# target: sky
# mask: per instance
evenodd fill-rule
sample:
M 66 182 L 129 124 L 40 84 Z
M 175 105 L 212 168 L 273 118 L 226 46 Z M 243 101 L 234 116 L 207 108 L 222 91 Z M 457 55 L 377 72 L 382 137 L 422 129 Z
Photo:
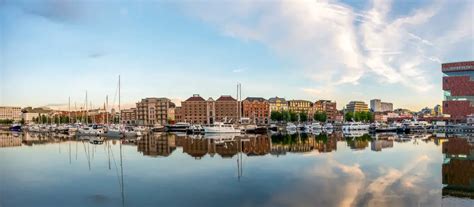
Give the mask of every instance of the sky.
M 178 103 L 197 93 L 205 98 L 236 94 L 236 83 L 242 83 L 242 97 L 280 97 L 311 100 L 327 99 L 336 101 L 340 110 L 351 100 L 368 101 L 375 98 L 394 103 L 394 107 L 415 110 L 440 104 L 443 100 L 441 63 L 474 60 L 474 1 L 464 0 L 440 1 L 411 0 L 391 1 L 384 0 L 362 1 L 347 0 L 343 1 L 294 1 L 216 1 L 160 1 L 142 0 L 138 1 L 0 0 L 0 105 L 67 108 L 69 96 L 72 107 L 84 106 L 87 91 L 89 104 L 102 107 L 108 95 L 110 105 L 118 105 L 118 77 L 121 76 L 121 108 L 133 107 L 143 97 L 167 97 Z

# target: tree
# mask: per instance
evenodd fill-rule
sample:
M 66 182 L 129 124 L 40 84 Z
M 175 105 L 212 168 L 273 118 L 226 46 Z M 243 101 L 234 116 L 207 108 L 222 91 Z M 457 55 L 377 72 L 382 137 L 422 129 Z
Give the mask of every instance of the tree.
M 279 122 L 283 120 L 283 116 L 282 112 L 276 111 L 272 111 L 270 117 L 271 120 L 273 121 L 277 121 Z
M 348 122 L 353 120 L 354 118 L 354 113 L 352 112 L 347 112 L 345 115 L 345 120 L 348 121 Z
M 295 122 L 298 121 L 298 114 L 295 112 L 291 112 L 293 111 L 289 112 L 290 116 L 290 120 L 291 122 Z
M 317 111 L 313 116 L 314 120 L 321 122 L 326 122 L 327 120 L 327 114 L 325 112 Z
M 306 122 L 308 119 L 308 114 L 304 112 L 300 112 L 299 115 L 301 123 L 302 122 Z
M 291 120 L 291 117 L 289 112 L 287 111 L 283 111 L 282 114 L 282 120 L 287 122 Z

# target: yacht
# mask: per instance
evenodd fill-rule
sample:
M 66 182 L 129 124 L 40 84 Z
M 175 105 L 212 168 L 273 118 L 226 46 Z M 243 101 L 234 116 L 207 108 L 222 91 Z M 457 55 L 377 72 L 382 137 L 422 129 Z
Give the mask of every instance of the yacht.
M 104 132 L 106 131 L 104 127 L 97 125 L 89 125 L 89 126 L 78 129 L 78 135 L 83 136 L 99 136 L 107 134 Z
M 346 123 L 342 126 L 342 130 L 345 131 L 362 130 L 368 131 L 370 126 L 369 124 L 365 124 L 360 122 L 348 122 L 350 123 Z
M 287 122 L 286 130 L 290 132 L 294 132 L 292 131 L 296 132 L 297 130 L 297 126 L 294 124 L 290 122 L 288 124 Z
M 320 123 L 319 122 L 315 122 L 311 124 L 311 126 L 312 130 L 318 131 L 323 129 L 322 128 L 322 127 Z
M 238 128 L 233 125 L 233 124 L 221 122 L 215 122 L 215 123 L 208 126 L 203 126 L 205 134 L 206 133 L 240 133 L 241 131 L 242 130 Z
M 324 129 L 328 130 L 332 130 L 334 127 L 331 123 L 327 123 L 324 125 Z
M 190 123 L 183 122 L 179 122 L 177 123 L 172 125 L 168 125 L 166 126 L 165 131 L 172 132 L 187 132 L 188 128 L 191 126 Z

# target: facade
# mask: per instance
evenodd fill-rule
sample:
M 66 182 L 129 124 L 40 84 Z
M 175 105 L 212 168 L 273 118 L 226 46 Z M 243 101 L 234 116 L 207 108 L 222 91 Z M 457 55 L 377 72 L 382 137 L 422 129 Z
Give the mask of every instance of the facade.
M 446 63 L 442 64 L 443 80 L 444 99 L 443 104 L 443 114 L 449 114 L 453 119 L 460 120 L 466 120 L 467 115 L 474 114 L 474 61 L 468 61 L 466 62 L 460 62 Z
M 288 103 L 288 107 L 289 111 L 300 113 L 303 112 L 308 113 L 311 111 L 312 111 L 313 104 L 311 101 L 303 100 L 289 100 Z
M 370 109 L 374 112 L 382 112 L 393 111 L 393 103 L 383 102 L 379 99 L 374 99 L 370 101 Z
M 267 100 L 263 98 L 259 97 L 247 97 L 246 99 L 242 101 L 242 111 L 243 117 L 245 117 L 250 118 L 251 122 L 251 123 L 258 124 L 269 124 L 270 106 Z
M 239 121 L 240 117 L 239 109 L 240 109 L 238 101 L 232 97 L 227 95 L 223 95 L 218 98 L 215 102 L 215 121 L 225 121 L 229 122 L 236 123 Z
M 370 110 L 368 110 L 368 106 L 365 102 L 361 101 L 352 101 L 346 105 L 346 111 L 349 112 L 366 112 Z
M 136 102 L 137 116 L 137 123 L 141 125 L 152 125 L 159 124 L 164 125 L 168 123 L 168 108 L 174 108 L 175 104 L 171 102 L 169 98 L 146 98 L 137 103 Z
M 327 100 L 317 100 L 313 105 L 313 112 L 325 112 L 327 116 L 327 120 L 331 122 L 336 121 L 338 112 L 336 106 L 336 102 L 334 102 Z
M 195 124 L 207 124 L 211 123 L 209 119 L 208 112 L 208 102 L 198 94 L 194 94 L 193 96 L 182 102 L 181 107 L 181 121 L 190 123 Z
M 19 107 L 1 106 L 0 107 L 0 120 L 8 120 L 19 121 L 22 119 L 22 115 L 21 108 Z
M 135 125 L 137 122 L 137 110 L 136 108 L 133 108 L 129 109 L 125 109 L 121 110 L 121 120 L 123 124 L 130 124 Z
M 434 112 L 435 116 L 442 116 L 443 114 L 442 110 L 442 106 L 438 104 L 438 106 L 437 104 L 434 108 Z
M 182 111 L 182 107 L 175 107 L 175 112 L 174 110 L 175 116 L 175 122 L 181 122 L 185 121 L 183 119 Z
M 288 109 L 288 104 L 285 98 L 273 97 L 268 100 L 270 109 L 270 112 L 275 111 L 279 111 L 279 112 L 283 111 L 287 111 Z

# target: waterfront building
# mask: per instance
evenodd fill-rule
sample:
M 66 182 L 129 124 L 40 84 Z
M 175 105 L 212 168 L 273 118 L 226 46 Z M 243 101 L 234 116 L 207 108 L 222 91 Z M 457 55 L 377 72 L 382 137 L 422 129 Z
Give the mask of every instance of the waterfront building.
M 460 62 L 446 63 L 442 64 L 443 80 L 444 99 L 443 104 L 443 108 L 444 114 L 449 114 L 452 119 L 459 120 L 465 120 L 468 114 L 474 114 L 474 61 L 468 61 L 464 62 Z
M 438 104 L 438 106 L 437 104 L 434 108 L 434 115 L 437 116 L 443 116 L 442 110 L 442 106 Z
M 182 111 L 182 107 L 175 107 L 174 113 L 175 115 L 175 120 L 173 121 L 178 122 L 184 122 L 183 117 Z
M 198 94 L 194 94 L 193 96 L 182 102 L 181 107 L 181 113 L 182 121 L 191 123 L 196 124 L 209 124 L 212 122 L 211 121 L 207 119 L 209 118 L 208 113 L 208 102 Z
M 329 100 L 317 100 L 313 105 L 313 109 L 310 118 L 312 118 L 312 114 L 313 114 L 317 112 L 322 112 L 326 113 L 327 117 L 327 121 L 333 122 L 337 120 L 337 117 L 336 117 L 338 113 L 336 106 L 336 102 L 333 102 Z
M 174 108 L 175 104 L 171 102 L 171 100 L 167 98 L 146 98 L 137 103 L 136 102 L 137 116 L 137 123 L 141 125 L 153 125 L 157 124 L 166 125 L 168 121 L 169 116 L 168 111 L 169 108 Z
M 304 112 L 305 113 L 310 113 L 312 110 L 313 104 L 311 101 L 303 100 L 289 100 L 288 103 L 288 107 L 289 111 L 290 111 L 298 113 Z
M 385 102 L 383 102 L 379 99 L 374 99 L 370 101 L 370 107 L 371 111 L 376 112 L 382 112 L 393 111 L 393 103 Z
M 366 112 L 370 110 L 368 110 L 368 106 L 365 102 L 361 101 L 352 101 L 346 105 L 346 112 Z
M 268 101 L 270 109 L 270 112 L 275 111 L 279 111 L 279 112 L 283 111 L 287 111 L 288 109 L 288 102 L 284 99 L 286 98 L 272 97 L 274 98 L 270 98 Z
M 50 117 L 50 116 L 53 112 L 53 110 L 49 108 L 45 107 L 31 108 L 33 107 L 26 107 L 21 110 L 22 113 L 22 117 L 25 122 L 25 123 L 29 123 L 33 121 L 33 119 L 35 119 L 42 116 Z
M 225 121 L 233 123 L 238 123 L 240 118 L 239 113 L 239 102 L 235 99 L 232 97 L 228 95 L 221 95 L 215 102 L 215 121 Z
M 121 110 L 121 120 L 123 124 L 130 124 L 134 125 L 137 124 L 137 110 L 136 108 L 133 108 L 129 109 L 125 109 Z
M 0 120 L 7 120 L 20 121 L 22 118 L 21 108 L 19 107 L 4 106 L 0 106 Z
M 247 97 L 246 99 L 242 101 L 242 105 L 243 117 L 245 117 L 250 118 L 251 122 L 255 124 L 268 124 L 269 122 L 270 106 L 267 100 L 263 98 L 259 97 Z

